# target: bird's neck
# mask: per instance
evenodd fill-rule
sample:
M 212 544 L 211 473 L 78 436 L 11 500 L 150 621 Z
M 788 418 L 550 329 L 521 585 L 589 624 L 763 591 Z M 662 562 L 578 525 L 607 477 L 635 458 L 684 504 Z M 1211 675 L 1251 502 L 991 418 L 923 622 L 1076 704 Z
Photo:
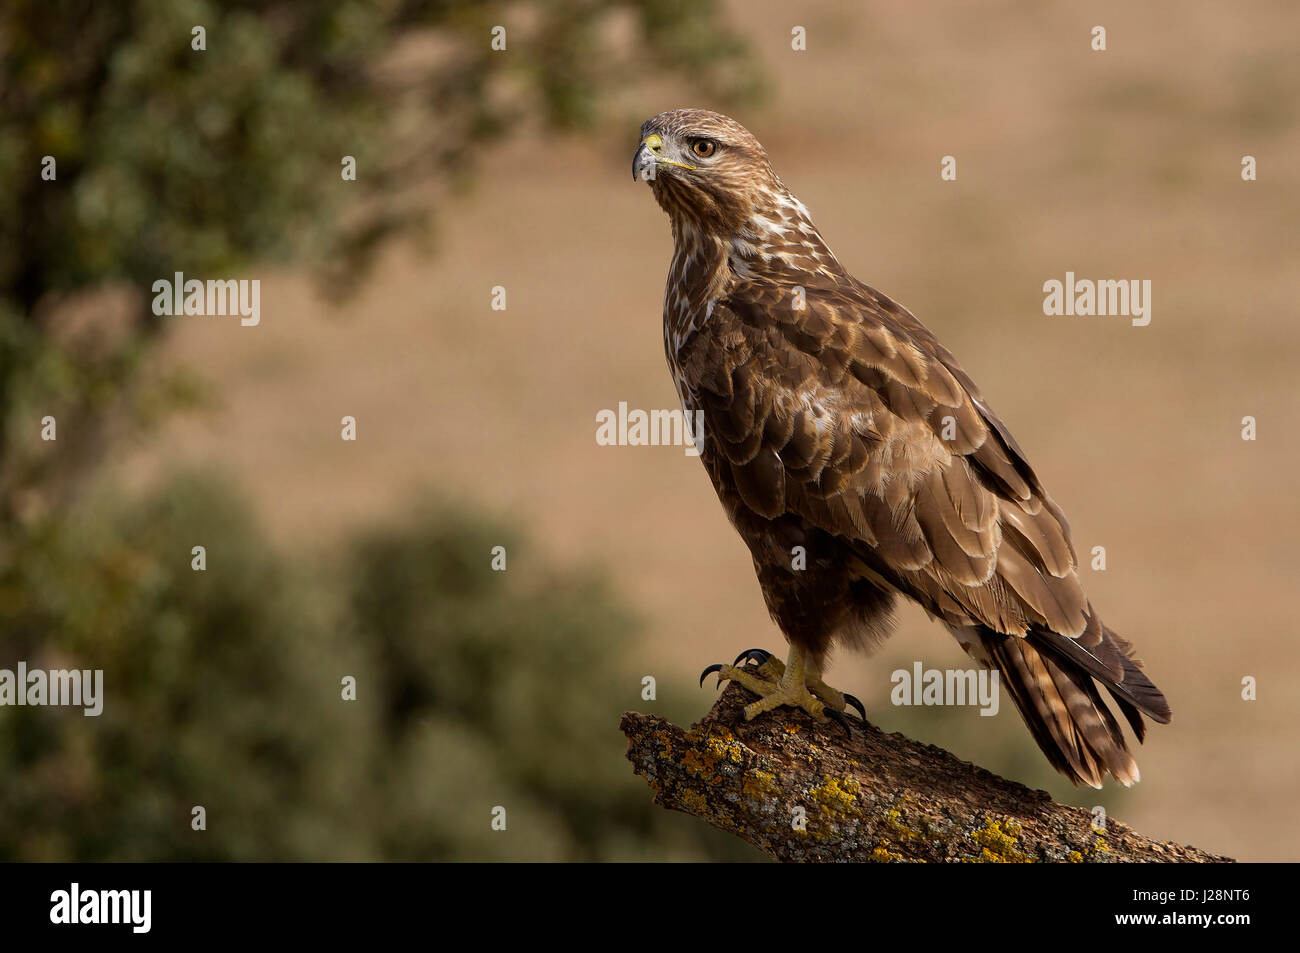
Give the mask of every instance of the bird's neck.
M 852 281 L 820 235 L 803 204 L 786 191 L 770 196 L 761 209 L 751 210 L 736 227 L 724 229 L 710 227 L 697 218 L 679 212 L 671 213 L 674 251 L 666 288 L 664 316 L 670 354 L 705 325 L 715 302 L 728 296 L 739 284 L 752 283 L 775 285 L 783 288 L 833 286 Z
M 734 283 L 752 281 L 782 285 L 805 284 L 810 280 L 834 284 L 847 279 L 847 274 L 823 239 L 804 205 L 786 190 L 759 208 L 751 210 L 738 226 L 724 230 L 711 229 L 684 214 L 671 216 L 675 251 L 669 283 L 685 290 L 691 303 L 699 305 L 725 293 Z
M 693 220 L 673 218 L 674 254 L 668 277 L 668 296 L 666 300 L 670 311 L 681 313 L 701 309 L 709 302 L 725 295 L 730 288 L 734 278 L 729 266 L 727 241 L 724 237 L 703 228 Z

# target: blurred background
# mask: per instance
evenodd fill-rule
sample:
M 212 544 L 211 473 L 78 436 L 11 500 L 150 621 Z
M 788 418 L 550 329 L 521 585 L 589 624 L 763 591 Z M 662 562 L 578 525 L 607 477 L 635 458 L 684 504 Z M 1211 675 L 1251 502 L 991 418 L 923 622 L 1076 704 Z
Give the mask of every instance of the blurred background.
M 754 131 L 848 269 L 905 304 L 952 349 L 1012 430 L 1071 521 L 1080 555 L 1104 545 L 1108 567 L 1083 576 L 1107 623 L 1135 641 L 1176 714 L 1138 753 L 1144 780 L 1133 790 L 1076 791 L 1049 769 L 1009 703 L 995 719 L 967 709 L 891 707 L 892 670 L 968 665 L 949 634 L 911 608 L 876 657 L 837 657 L 827 680 L 862 697 L 873 720 L 1156 836 L 1251 860 L 1296 860 L 1300 641 L 1293 636 L 1298 335 L 1295 327 L 1300 75 L 1289 3 L 1229 4 L 819 3 L 604 0 L 541 2 L 9 2 L 0 19 L 0 668 L 103 668 L 106 699 L 101 718 L 61 708 L 0 708 L 0 860 L 755 860 L 747 845 L 656 807 L 624 758 L 618 715 L 633 708 L 691 722 L 713 703 L 697 672 L 752 645 L 781 649 L 743 545 L 727 523 L 700 464 L 676 447 L 599 447 L 595 415 L 606 408 L 674 408 L 659 316 L 671 245 L 667 221 L 629 168 L 643 119 L 687 104 L 726 110 Z M 153 316 L 150 285 L 174 274 L 261 280 L 261 319 Z M 1042 283 L 1065 275 L 1152 280 L 1152 319 L 1044 317 Z M 957 181 L 940 181 L 942 156 L 957 157 Z M 1256 156 L 1259 181 L 1242 181 L 1242 156 Z M 207 808 L 207 831 L 190 830 L 192 806 Z M 490 570 L 494 546 L 506 546 L 508 571 Z M 507 831 L 490 830 L 494 806 L 508 808 Z M 191 570 L 192 546 L 206 546 L 207 571 Z M 1245 415 L 1258 419 L 1258 441 L 1240 439 Z M 357 419 L 357 440 L 339 439 L 344 415 Z M 357 700 L 340 699 L 342 677 L 357 678 Z M 44 416 L 57 418 L 58 440 L 40 439 Z M 356 157 L 356 181 L 339 176 L 343 156 Z M 1258 700 L 1241 699 L 1245 676 L 1258 679 Z M 1090 30 L 1101 24 L 1108 50 L 1093 52 Z M 56 157 L 57 179 L 41 179 L 42 157 Z

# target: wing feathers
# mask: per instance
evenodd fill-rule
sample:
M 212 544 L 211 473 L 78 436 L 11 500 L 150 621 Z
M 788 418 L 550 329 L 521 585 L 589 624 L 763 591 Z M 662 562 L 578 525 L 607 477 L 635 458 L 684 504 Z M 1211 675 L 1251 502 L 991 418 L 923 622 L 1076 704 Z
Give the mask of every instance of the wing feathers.
M 791 296 L 742 282 L 709 311 L 710 334 L 697 334 L 675 357 L 683 403 L 704 411 L 708 466 L 721 494 L 730 485 L 744 508 L 769 521 L 792 514 L 843 542 L 846 561 L 854 577 L 906 593 L 952 627 L 979 630 L 988 655 L 1003 673 L 1015 703 L 1053 764 L 1074 779 L 1096 785 L 1108 771 L 1126 784 L 1138 776 L 1114 715 L 1103 703 L 1094 678 L 1105 687 L 1140 740 L 1143 715 L 1168 722 L 1169 704 L 1142 671 L 1130 644 L 1101 625 L 1083 593 L 1067 523 L 1008 432 L 952 357 L 910 314 L 867 288 L 808 288 L 807 307 L 795 309 Z

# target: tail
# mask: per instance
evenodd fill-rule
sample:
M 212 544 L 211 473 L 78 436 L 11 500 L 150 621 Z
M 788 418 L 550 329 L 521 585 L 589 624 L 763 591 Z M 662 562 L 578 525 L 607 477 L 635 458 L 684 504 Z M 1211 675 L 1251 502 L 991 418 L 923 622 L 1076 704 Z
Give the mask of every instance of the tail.
M 1107 688 L 1140 743 L 1145 735 L 1144 714 L 1159 723 L 1168 723 L 1172 714 L 1166 698 L 1145 675 L 1130 643 L 1104 627 L 1092 647 L 1045 629 L 1033 629 L 1025 637 L 1009 636 L 981 627 L 980 635 L 985 651 L 1038 744 L 1052 765 L 1073 782 L 1100 788 L 1107 773 L 1128 787 L 1140 779 L 1140 773 L 1114 714 L 1100 696 L 1098 683 Z

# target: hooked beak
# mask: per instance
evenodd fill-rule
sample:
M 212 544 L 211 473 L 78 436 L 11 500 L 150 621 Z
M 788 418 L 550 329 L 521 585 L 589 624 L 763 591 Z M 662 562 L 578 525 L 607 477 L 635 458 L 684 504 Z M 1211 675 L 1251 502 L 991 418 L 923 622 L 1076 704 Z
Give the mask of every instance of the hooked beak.
M 657 164 L 655 152 L 662 150 L 662 140 L 657 134 L 653 134 L 641 142 L 634 155 L 633 162 L 633 176 L 634 182 L 643 177 L 648 181 L 654 178 L 654 174 Z
M 648 181 L 653 180 L 660 165 L 674 166 L 694 171 L 695 166 L 665 157 L 665 145 L 661 137 L 656 133 L 648 136 L 643 140 L 634 154 L 633 163 L 633 181 L 643 178 Z

